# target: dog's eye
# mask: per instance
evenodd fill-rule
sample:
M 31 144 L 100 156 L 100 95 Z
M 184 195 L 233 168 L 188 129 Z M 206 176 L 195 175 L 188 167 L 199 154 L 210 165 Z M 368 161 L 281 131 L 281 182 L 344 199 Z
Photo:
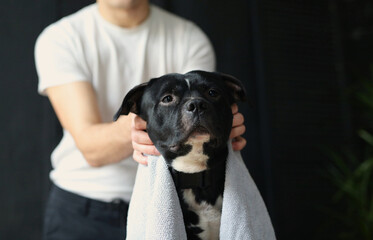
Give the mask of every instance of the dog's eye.
M 161 103 L 169 103 L 173 101 L 173 97 L 171 95 L 167 95 L 163 97 L 161 101 L 163 102 Z
M 210 89 L 208 92 L 209 96 L 213 97 L 217 97 L 219 94 L 219 92 L 218 91 L 214 89 Z

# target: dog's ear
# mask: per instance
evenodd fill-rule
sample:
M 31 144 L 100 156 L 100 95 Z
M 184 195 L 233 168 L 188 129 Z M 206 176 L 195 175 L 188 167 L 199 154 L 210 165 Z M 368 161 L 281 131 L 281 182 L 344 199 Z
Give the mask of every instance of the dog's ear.
M 132 112 L 138 115 L 140 112 L 140 104 L 142 96 L 146 87 L 148 83 L 147 82 L 136 86 L 128 92 L 123 101 L 122 104 L 116 114 L 114 115 L 113 120 L 116 121 L 120 116 L 121 115 L 127 115 L 131 112 Z
M 216 74 L 220 75 L 224 82 L 230 92 L 230 94 L 233 98 L 234 102 L 242 102 L 246 101 L 247 96 L 246 94 L 246 90 L 242 82 L 238 79 L 230 75 L 222 73 L 218 73 Z

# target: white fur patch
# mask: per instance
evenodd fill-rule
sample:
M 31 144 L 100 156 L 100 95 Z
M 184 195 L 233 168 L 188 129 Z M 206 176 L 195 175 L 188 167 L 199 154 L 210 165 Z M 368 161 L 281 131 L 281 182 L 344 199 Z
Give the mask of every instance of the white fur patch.
M 194 134 L 189 137 L 186 143 L 187 145 L 191 145 L 192 149 L 187 155 L 178 157 L 174 159 L 172 163 L 172 167 L 176 170 L 180 172 L 189 173 L 194 173 L 203 171 L 207 169 L 208 156 L 203 153 L 203 144 L 211 139 L 209 134 Z
M 206 240 L 219 239 L 220 224 L 221 222 L 222 203 L 223 199 L 222 196 L 219 196 L 215 204 L 216 205 L 211 205 L 203 201 L 200 204 L 196 202 L 195 197 L 191 189 L 186 189 L 183 193 L 184 201 L 189 205 L 189 209 L 196 213 L 199 217 L 199 223 L 195 226 L 204 230 L 199 234 L 198 234 L 201 239 Z
M 185 78 L 185 80 L 187 84 L 189 91 L 190 89 L 190 84 L 189 79 Z

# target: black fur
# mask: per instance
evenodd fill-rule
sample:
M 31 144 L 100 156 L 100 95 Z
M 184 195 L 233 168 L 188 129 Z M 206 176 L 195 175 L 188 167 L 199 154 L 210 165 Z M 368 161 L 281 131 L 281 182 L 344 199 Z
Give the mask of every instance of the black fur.
M 209 133 L 210 141 L 203 144 L 203 153 L 208 156 L 207 169 L 213 173 L 219 166 L 223 166 L 223 174 L 225 169 L 225 164 L 228 153 L 227 143 L 232 124 L 231 104 L 245 100 L 246 92 L 241 82 L 235 78 L 225 74 L 200 71 L 193 71 L 186 74 L 169 74 L 149 81 L 134 88 L 126 95 L 120 108 L 114 118 L 115 121 L 122 114 L 126 115 L 130 112 L 137 114 L 147 122 L 147 132 L 156 147 L 164 157 L 170 168 L 174 159 L 178 157 L 187 155 L 193 147 L 185 143 L 192 133 Z M 214 175 L 211 186 L 205 187 L 196 186 L 192 188 L 196 203 L 206 202 L 214 206 L 219 196 L 223 195 L 225 175 L 219 173 Z M 189 207 L 183 199 L 183 189 L 177 187 L 188 239 L 199 239 L 198 234 L 205 230 L 198 227 L 199 219 L 197 214 L 189 209 Z

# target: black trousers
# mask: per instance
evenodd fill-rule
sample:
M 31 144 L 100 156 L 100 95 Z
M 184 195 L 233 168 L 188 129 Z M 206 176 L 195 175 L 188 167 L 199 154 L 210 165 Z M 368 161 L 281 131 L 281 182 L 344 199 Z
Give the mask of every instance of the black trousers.
M 110 203 L 108 203 L 86 198 L 61 189 L 53 184 L 50 194 L 46 209 L 44 220 L 43 239 L 48 240 L 121 240 L 126 238 L 126 224 L 128 208 L 128 203 L 121 200 L 115 200 Z

